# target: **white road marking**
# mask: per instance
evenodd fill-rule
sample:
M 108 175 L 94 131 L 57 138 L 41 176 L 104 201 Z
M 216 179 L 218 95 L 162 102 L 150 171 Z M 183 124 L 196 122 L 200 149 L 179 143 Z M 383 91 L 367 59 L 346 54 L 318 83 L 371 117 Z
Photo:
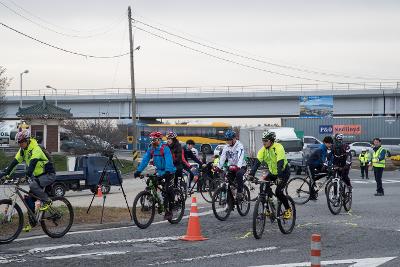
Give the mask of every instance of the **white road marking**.
M 200 256 L 192 258 L 187 258 L 176 261 L 157 262 L 152 264 L 148 264 L 149 266 L 156 265 L 162 265 L 176 263 L 192 262 L 193 261 L 206 259 L 219 258 L 228 256 L 244 254 L 249 253 L 253 253 L 257 252 L 268 251 L 277 249 L 277 247 L 265 247 L 263 248 L 259 248 L 246 250 L 242 250 L 233 252 L 224 253 L 207 255 L 203 256 Z
M 87 230 L 71 232 L 69 232 L 65 235 L 70 235 L 86 233 L 102 232 L 109 231 L 125 229 L 131 228 L 135 228 L 138 226 L 134 225 L 132 225 L 130 226 L 118 227 L 102 229 L 94 230 Z M 15 240 L 15 242 L 27 240 L 33 240 L 37 239 L 48 238 L 48 236 L 46 235 L 37 235 L 39 236 L 35 236 L 23 238 L 19 238 Z M 198 215 L 199 217 L 208 215 L 213 213 L 213 211 L 211 210 L 209 211 L 198 213 Z M 156 222 L 152 223 L 152 225 L 163 224 L 161 223 L 166 223 L 169 221 L 158 221 L 160 222 Z M 181 220 L 190 218 L 189 217 L 189 215 L 187 215 L 182 218 L 183 219 Z
M 139 239 L 119 240 L 109 241 L 93 242 L 85 245 L 83 246 L 88 246 L 107 245 L 113 244 L 132 243 L 139 243 L 143 242 L 156 243 L 165 243 L 168 241 L 174 241 L 179 240 L 180 236 L 172 236 L 171 237 L 167 237 L 147 238 Z
M 32 249 L 31 248 L 28 252 L 33 254 L 36 253 L 41 253 L 54 250 L 66 248 L 75 247 L 80 247 L 83 245 L 79 244 L 67 244 L 63 245 L 47 247 L 40 247 Z
M 117 251 L 113 252 L 96 252 L 80 254 L 74 254 L 61 256 L 57 256 L 45 257 L 43 258 L 50 260 L 56 260 L 73 258 L 77 258 L 91 256 L 100 256 L 115 255 L 119 255 L 128 253 L 130 251 Z
M 356 259 L 340 260 L 322 261 L 321 264 L 322 266 L 326 265 L 339 264 L 353 264 L 348 267 L 376 267 L 396 258 L 398 257 L 383 257 L 381 258 L 370 258 Z M 274 265 L 270 265 L 250 266 L 251 267 L 300 267 L 309 266 L 312 264 L 309 262 L 303 262 L 299 263 L 281 264 Z

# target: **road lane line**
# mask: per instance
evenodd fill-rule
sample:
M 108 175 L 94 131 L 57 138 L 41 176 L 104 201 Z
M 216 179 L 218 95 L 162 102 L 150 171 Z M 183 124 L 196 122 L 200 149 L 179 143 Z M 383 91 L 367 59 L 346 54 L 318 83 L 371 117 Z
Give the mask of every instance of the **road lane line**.
M 99 256 L 116 255 L 120 255 L 128 253 L 130 251 L 117 251 L 113 252 L 96 252 L 80 254 L 74 254 L 61 256 L 57 256 L 45 257 L 43 258 L 50 260 L 57 260 L 64 259 L 77 258 L 89 256 Z
M 137 228 L 137 226 L 135 225 L 130 225 L 132 226 L 128 226 L 109 228 L 93 230 L 85 230 L 79 231 L 69 232 L 65 235 L 70 235 L 88 233 L 100 232 L 118 230 L 126 229 L 131 228 Z M 37 235 L 39 236 L 35 236 L 23 238 L 19 238 L 15 240 L 15 242 L 29 240 L 33 240 L 37 239 L 48 238 L 48 236 L 46 235 Z M 208 215 L 210 214 L 214 214 L 212 210 L 208 211 L 199 213 L 198 214 L 199 217 Z M 168 221 L 164 220 L 166 221 L 161 221 L 152 223 L 152 225 L 162 224 L 163 223 L 168 223 Z M 190 218 L 189 217 L 189 215 L 187 215 L 182 218 L 182 220 Z
M 192 261 L 208 259 L 218 258 L 236 255 L 251 253 L 267 251 L 269 251 L 277 249 L 277 247 L 265 247 L 263 248 L 259 248 L 246 250 L 242 250 L 233 252 L 224 253 L 207 255 L 190 258 L 185 258 L 177 261 L 173 261 L 157 262 L 152 264 L 148 264 L 149 266 L 156 265 L 162 265 L 175 263 L 179 263 L 192 262 Z
M 66 244 L 64 245 L 55 246 L 47 247 L 40 247 L 28 250 L 29 253 L 33 254 L 37 253 L 41 253 L 54 250 L 67 248 L 74 247 L 80 247 L 83 245 L 79 244 Z
M 353 264 L 348 267 L 376 267 L 381 265 L 398 257 L 383 257 L 381 258 L 372 258 L 354 259 L 340 260 L 322 261 L 321 264 L 323 266 L 327 265 L 340 264 Z M 249 266 L 250 267 L 304 267 L 309 266 L 312 264 L 309 262 L 300 262 L 300 263 L 278 264 L 273 265 L 269 265 Z

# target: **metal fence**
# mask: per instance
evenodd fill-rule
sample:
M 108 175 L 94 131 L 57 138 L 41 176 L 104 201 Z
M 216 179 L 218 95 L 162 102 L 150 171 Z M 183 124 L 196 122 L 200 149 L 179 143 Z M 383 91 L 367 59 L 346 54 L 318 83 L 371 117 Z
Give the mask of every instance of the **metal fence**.
M 182 87 L 170 87 L 148 88 L 136 88 L 136 94 L 141 95 L 162 95 L 207 94 L 228 94 L 276 92 L 294 92 L 323 91 L 341 91 L 364 90 L 398 90 L 399 88 L 400 82 L 369 82 L 367 83 L 342 83 L 308 84 L 271 85 L 258 85 L 236 86 Z M 45 88 L 47 89 L 42 89 L 32 90 L 30 89 L 22 91 L 22 96 L 68 96 L 101 95 L 131 95 L 131 88 L 107 88 L 89 89 L 59 88 L 55 90 Z M 21 90 L 6 90 L 6 96 L 20 96 L 21 94 Z

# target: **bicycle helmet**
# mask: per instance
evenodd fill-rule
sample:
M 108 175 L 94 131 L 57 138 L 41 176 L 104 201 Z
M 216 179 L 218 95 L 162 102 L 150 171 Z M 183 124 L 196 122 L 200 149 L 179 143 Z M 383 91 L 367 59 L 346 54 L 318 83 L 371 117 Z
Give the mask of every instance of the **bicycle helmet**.
M 344 137 L 344 135 L 340 133 L 339 133 L 335 135 L 335 140 L 340 141 L 342 141 Z
M 232 139 L 236 137 L 236 135 L 235 131 L 231 130 L 227 130 L 224 135 L 226 140 L 234 140 Z
M 29 140 L 31 136 L 31 133 L 29 129 L 20 129 L 15 136 L 15 140 L 19 143 L 25 142 Z
M 151 140 L 158 139 L 162 139 L 163 136 L 162 133 L 158 132 L 151 132 L 149 136 L 149 137 Z
M 169 139 L 173 139 L 177 137 L 177 134 L 175 132 L 171 131 L 169 132 L 168 132 L 166 136 L 168 140 Z
M 274 142 L 276 140 L 276 136 L 275 132 L 269 131 L 265 131 L 262 136 L 262 140 L 265 141 L 271 140 L 269 141 Z

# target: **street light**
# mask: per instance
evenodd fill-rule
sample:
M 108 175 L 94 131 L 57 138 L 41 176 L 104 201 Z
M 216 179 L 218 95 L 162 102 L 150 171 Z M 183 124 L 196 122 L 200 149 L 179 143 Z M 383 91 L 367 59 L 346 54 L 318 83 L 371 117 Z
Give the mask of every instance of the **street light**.
M 20 108 L 22 108 L 22 86 L 23 88 L 22 83 L 22 75 L 25 74 L 29 73 L 29 71 L 27 70 L 23 71 L 25 72 L 20 73 Z
M 56 93 L 55 102 L 55 106 L 59 106 L 57 104 L 57 96 L 58 92 L 57 94 L 57 89 L 50 86 L 51 85 L 46 85 L 46 89 L 47 88 L 54 90 Z

